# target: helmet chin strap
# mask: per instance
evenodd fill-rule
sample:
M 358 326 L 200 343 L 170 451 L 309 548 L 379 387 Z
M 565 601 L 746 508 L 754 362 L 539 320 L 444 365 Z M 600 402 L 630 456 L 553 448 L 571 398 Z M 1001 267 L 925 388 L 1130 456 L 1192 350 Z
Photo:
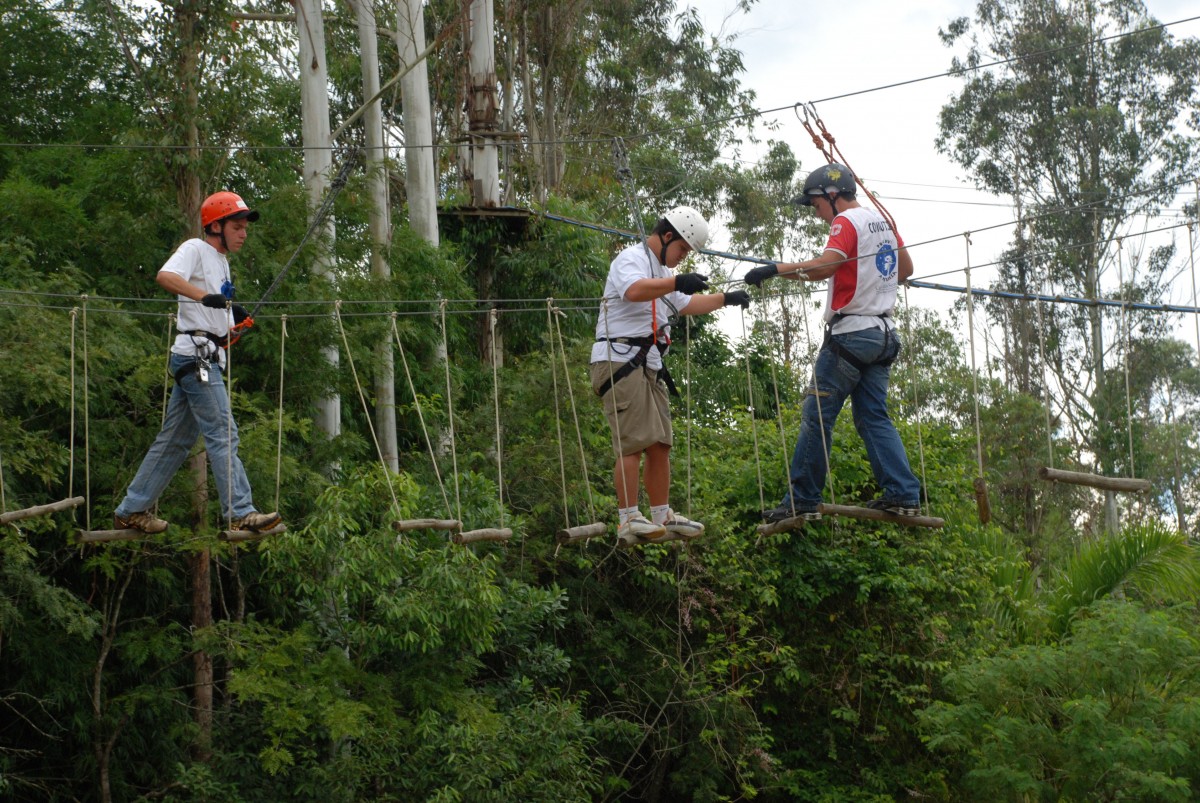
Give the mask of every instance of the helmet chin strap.
M 214 223 L 219 224 L 219 233 L 214 236 L 219 236 L 223 252 L 227 254 L 229 250 L 225 234 L 225 227 L 226 219 L 222 219 L 209 224 L 210 226 Z M 213 236 L 207 228 L 205 232 L 206 237 Z

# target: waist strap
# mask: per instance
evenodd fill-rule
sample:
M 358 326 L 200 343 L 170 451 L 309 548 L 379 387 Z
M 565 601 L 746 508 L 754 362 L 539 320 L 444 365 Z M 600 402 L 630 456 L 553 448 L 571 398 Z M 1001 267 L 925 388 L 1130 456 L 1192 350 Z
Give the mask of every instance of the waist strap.
M 229 339 L 228 334 L 224 336 L 219 336 L 205 330 L 189 330 L 184 333 L 194 337 L 204 337 L 210 341 L 219 348 L 223 349 L 228 347 Z
M 598 396 L 603 397 L 617 383 L 645 364 L 650 346 L 656 346 L 661 354 L 665 356 L 669 344 L 656 341 L 652 336 L 645 337 L 630 337 L 598 338 L 597 342 L 613 342 L 628 345 L 638 346 L 639 350 L 630 360 L 614 371 L 610 377 L 604 382 L 596 392 Z M 674 382 L 666 367 L 664 361 L 663 367 L 659 369 L 657 376 L 663 380 L 671 394 L 675 396 L 680 395 Z

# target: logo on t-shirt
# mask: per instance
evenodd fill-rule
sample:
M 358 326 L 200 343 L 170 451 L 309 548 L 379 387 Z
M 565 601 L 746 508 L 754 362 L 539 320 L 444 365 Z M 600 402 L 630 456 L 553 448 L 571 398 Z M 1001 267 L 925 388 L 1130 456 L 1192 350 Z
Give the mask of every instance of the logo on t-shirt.
M 881 277 L 886 280 L 895 277 L 897 270 L 897 256 L 890 244 L 883 243 L 876 254 L 875 259 L 875 265 Z
M 842 229 L 842 223 L 834 223 L 831 228 L 829 236 L 832 238 L 837 236 L 841 233 Z

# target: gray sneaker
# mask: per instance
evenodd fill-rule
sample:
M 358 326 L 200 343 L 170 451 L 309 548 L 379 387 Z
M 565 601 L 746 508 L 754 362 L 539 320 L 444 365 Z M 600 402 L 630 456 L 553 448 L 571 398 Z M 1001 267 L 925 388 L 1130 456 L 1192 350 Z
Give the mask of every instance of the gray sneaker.
M 643 515 L 637 514 L 618 527 L 618 539 L 629 539 L 633 540 L 660 537 L 666 534 L 666 530 L 663 526 L 654 524 Z
M 674 533 L 682 536 L 686 538 L 695 538 L 702 534 L 706 528 L 702 523 L 687 518 L 668 508 L 667 517 L 662 526 L 664 527 L 667 533 Z
M 907 517 L 914 517 L 920 515 L 920 507 L 918 501 L 906 502 L 884 498 L 880 498 L 869 501 L 864 506 L 869 509 L 888 512 L 898 516 Z
M 260 532 L 271 529 L 281 523 L 281 517 L 277 512 L 263 513 L 255 511 L 233 520 L 230 524 L 229 531 L 241 531 Z
M 123 517 L 114 513 L 114 529 L 120 530 L 129 529 L 137 530 L 149 534 L 158 534 L 163 532 L 169 527 L 169 523 L 148 511 L 134 512 Z
M 796 503 L 780 504 L 774 508 L 762 511 L 762 516 L 765 523 L 772 524 L 795 518 L 805 521 L 816 521 L 821 519 L 822 515 L 817 505 L 807 505 Z

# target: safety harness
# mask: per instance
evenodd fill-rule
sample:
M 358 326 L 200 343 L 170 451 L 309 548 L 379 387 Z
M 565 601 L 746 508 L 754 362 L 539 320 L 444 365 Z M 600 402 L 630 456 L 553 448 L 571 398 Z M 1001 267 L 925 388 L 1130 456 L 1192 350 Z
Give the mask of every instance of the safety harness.
M 174 375 L 175 384 L 181 384 L 181 380 L 192 373 L 197 372 L 203 367 L 207 368 L 212 362 L 206 357 L 197 355 L 196 360 L 181 367 Z M 229 344 L 229 335 L 219 336 L 205 330 L 191 330 L 184 333 L 194 338 L 202 337 L 214 344 L 219 349 L 226 349 Z
M 613 372 L 611 377 L 603 382 L 597 390 L 597 395 L 603 397 L 617 383 L 644 365 L 650 348 L 654 346 L 658 348 L 660 355 L 665 356 L 669 347 L 669 342 L 657 341 L 652 335 L 643 337 L 628 337 L 598 338 L 598 342 L 607 342 L 637 347 L 638 351 L 631 359 Z M 658 370 L 657 377 L 663 381 L 672 395 L 676 396 L 680 395 L 667 368 L 664 360 L 663 367 Z
M 865 362 L 850 352 L 833 339 L 832 330 L 834 325 L 852 314 L 836 313 L 826 325 L 822 347 L 828 347 L 835 355 L 849 363 L 861 372 L 871 365 L 890 366 L 898 356 L 899 350 L 886 358 Z M 875 317 L 883 319 L 890 319 L 890 313 L 876 315 L 856 317 Z M 893 330 L 885 326 L 886 337 L 891 339 Z

